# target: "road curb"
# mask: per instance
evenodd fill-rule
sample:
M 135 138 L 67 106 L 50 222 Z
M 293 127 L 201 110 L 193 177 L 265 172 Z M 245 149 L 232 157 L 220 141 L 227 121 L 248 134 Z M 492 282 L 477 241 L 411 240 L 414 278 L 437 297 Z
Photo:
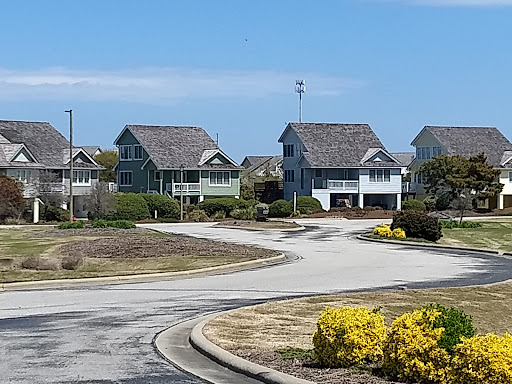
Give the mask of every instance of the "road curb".
M 130 283 L 141 282 L 148 280 L 167 278 L 175 278 L 192 276 L 216 272 L 226 272 L 275 264 L 283 261 L 287 258 L 282 252 L 280 255 L 264 259 L 260 259 L 218 266 L 204 268 L 186 271 L 154 273 L 132 275 L 101 277 L 84 278 L 74 279 L 65 279 L 45 280 L 22 282 L 4 283 L 0 284 L 0 292 L 5 291 L 67 287 L 77 285 Z
M 429 248 L 438 249 L 450 250 L 455 251 L 461 251 L 478 253 L 482 253 L 494 255 L 504 256 L 506 257 L 512 255 L 511 253 L 500 253 L 499 251 L 479 248 L 460 247 L 454 246 L 445 245 L 414 242 L 409 241 L 395 240 L 388 240 L 371 238 L 364 235 L 358 235 L 355 237 L 359 240 L 370 242 L 375 242 L 389 244 L 403 245 L 408 246 Z
M 295 377 L 263 366 L 250 362 L 232 354 L 216 345 L 207 339 L 202 332 L 205 325 L 216 317 L 226 312 L 213 315 L 208 316 L 197 324 L 192 330 L 189 339 L 192 346 L 201 353 L 221 365 L 234 371 L 268 384 L 315 384 L 313 382 Z

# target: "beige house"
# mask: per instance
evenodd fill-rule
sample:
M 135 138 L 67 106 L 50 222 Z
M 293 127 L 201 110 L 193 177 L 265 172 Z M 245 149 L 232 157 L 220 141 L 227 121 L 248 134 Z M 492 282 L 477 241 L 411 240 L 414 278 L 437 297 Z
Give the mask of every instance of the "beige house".
M 424 186 L 422 175 L 418 171 L 422 163 L 442 154 L 447 155 L 460 155 L 468 157 L 483 153 L 487 156 L 488 162 L 501 171 L 499 182 L 505 185 L 501 195 L 487 202 L 489 209 L 500 209 L 512 207 L 512 144 L 496 127 L 459 127 L 425 126 L 410 144 L 415 147 L 416 153 L 415 158 L 408 168 L 411 173 L 412 182 L 409 193 L 421 199 L 427 196 Z

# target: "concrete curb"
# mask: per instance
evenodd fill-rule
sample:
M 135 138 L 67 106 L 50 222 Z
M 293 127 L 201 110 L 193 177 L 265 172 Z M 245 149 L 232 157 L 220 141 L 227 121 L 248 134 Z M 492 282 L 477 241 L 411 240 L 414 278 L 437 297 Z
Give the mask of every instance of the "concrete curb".
M 3 283 L 0 284 L 0 292 L 5 291 L 34 289 L 55 288 L 77 285 L 100 284 L 110 284 L 134 282 L 142 282 L 148 280 L 167 278 L 174 278 L 185 277 L 216 272 L 226 272 L 239 270 L 243 269 L 269 265 L 278 263 L 286 259 L 285 254 L 280 255 L 264 259 L 253 260 L 237 263 L 185 271 L 141 274 L 117 276 L 68 279 L 43 280 L 23 282 Z
M 192 330 L 190 336 L 190 344 L 198 351 L 219 364 L 232 370 L 268 384 L 315 384 L 315 383 L 273 370 L 248 361 L 234 355 L 217 346 L 207 339 L 203 334 L 203 329 L 205 325 L 221 313 L 214 316 L 209 316 L 197 324 Z
M 499 251 L 479 248 L 459 247 L 447 245 L 434 244 L 414 242 L 409 241 L 393 240 L 388 240 L 371 238 L 363 235 L 358 235 L 355 237 L 359 240 L 370 242 L 375 242 L 389 244 L 401 245 L 419 247 L 457 251 L 462 251 L 478 253 L 484 253 L 488 254 L 504 256 L 506 257 L 512 255 L 511 253 L 500 253 Z

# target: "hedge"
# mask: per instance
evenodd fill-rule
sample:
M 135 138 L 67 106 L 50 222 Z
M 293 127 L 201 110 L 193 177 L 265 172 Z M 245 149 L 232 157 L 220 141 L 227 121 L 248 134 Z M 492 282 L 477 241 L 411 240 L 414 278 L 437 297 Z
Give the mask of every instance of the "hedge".
M 114 212 L 109 217 L 109 219 L 118 220 L 127 220 L 134 221 L 146 219 L 150 218 L 150 215 L 147 202 L 140 194 L 132 193 L 116 193 L 116 208 Z
M 426 210 L 426 206 L 424 202 L 419 200 L 413 199 L 409 199 L 411 200 L 407 200 L 402 203 L 402 210 L 407 211 L 407 210 L 418 211 L 424 211 Z
M 434 242 L 438 240 L 442 237 L 441 225 L 438 219 L 427 215 L 426 213 L 417 211 L 403 211 L 395 213 L 391 227 L 391 229 L 401 228 L 405 231 L 407 238 L 422 238 Z
M 273 202 L 269 205 L 269 217 L 280 218 L 289 217 L 292 213 L 293 208 L 291 203 L 285 200 L 280 199 Z
M 156 210 L 158 218 L 167 218 L 180 219 L 180 207 L 178 201 L 174 199 L 167 196 L 156 194 L 139 194 L 144 198 L 147 203 L 150 215 L 153 217 Z

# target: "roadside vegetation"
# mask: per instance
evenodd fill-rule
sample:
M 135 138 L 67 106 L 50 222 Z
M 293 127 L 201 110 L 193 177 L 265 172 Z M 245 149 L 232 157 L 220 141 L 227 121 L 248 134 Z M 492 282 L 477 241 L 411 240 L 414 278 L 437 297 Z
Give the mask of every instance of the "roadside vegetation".
M 239 356 L 259 364 L 319 383 L 364 383 L 417 382 L 446 384 L 501 383 L 512 383 L 512 337 L 506 334 L 512 332 L 512 282 L 486 286 L 421 290 L 391 291 L 325 296 L 274 302 L 242 309 L 216 318 L 205 327 L 205 335 L 213 342 Z M 383 325 L 387 328 L 383 334 Z

